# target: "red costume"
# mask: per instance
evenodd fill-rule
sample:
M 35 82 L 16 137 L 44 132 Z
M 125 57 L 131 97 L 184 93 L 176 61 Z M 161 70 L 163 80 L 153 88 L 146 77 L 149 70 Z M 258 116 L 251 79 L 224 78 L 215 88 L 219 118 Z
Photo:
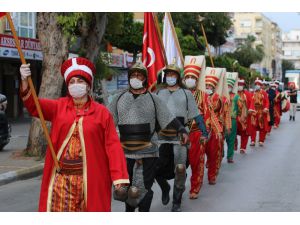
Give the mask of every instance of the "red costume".
M 202 135 L 202 134 L 197 125 L 194 121 L 191 127 L 189 136 L 190 138 L 191 146 L 189 150 L 189 162 L 191 166 L 192 174 L 190 179 L 191 183 L 191 184 L 190 194 L 194 194 L 192 193 L 198 194 L 202 186 L 203 182 L 204 173 L 205 155 L 205 143 L 200 143 L 200 139 Z M 204 106 L 203 105 L 204 99 L 206 95 L 203 91 L 198 90 L 198 91 L 193 92 L 194 95 L 197 101 L 197 96 L 200 95 L 199 97 L 200 101 L 197 102 L 199 110 L 202 114 Z
M 207 130 L 210 131 L 210 137 L 207 144 L 205 152 L 207 156 L 208 178 L 209 182 L 215 182 L 220 166 L 220 162 L 222 158 L 223 140 L 224 142 L 223 135 L 223 128 L 221 119 L 222 117 L 222 101 L 220 97 L 216 92 L 211 96 L 205 95 L 205 101 L 204 118 L 207 126 Z
M 240 149 L 241 153 L 245 153 L 247 147 L 248 141 L 250 134 L 250 129 L 251 117 L 248 113 L 249 107 L 250 109 L 251 100 L 253 95 L 249 92 L 246 90 L 241 90 L 243 91 L 238 91 L 239 98 L 238 102 L 238 106 L 239 108 L 238 112 L 240 112 L 237 116 L 237 135 L 241 135 L 241 140 Z
M 263 90 L 259 89 L 254 92 L 251 102 L 250 108 L 249 110 L 251 114 L 251 145 L 255 145 L 256 137 L 256 132 L 259 131 L 259 142 L 261 146 L 264 143 L 266 135 L 268 131 L 268 124 L 270 119 L 269 114 L 269 102 L 267 93 Z M 261 86 L 262 84 L 261 80 L 257 80 L 256 79 L 255 84 Z
M 278 128 L 279 126 L 282 114 L 281 105 L 281 94 L 277 89 L 276 91 L 276 96 L 274 100 L 274 128 Z
M 72 97 L 68 96 L 56 100 L 46 99 L 39 99 L 44 118 L 52 123 L 51 131 L 50 135 L 57 158 L 60 163 L 66 158 L 75 159 L 80 155 L 82 162 L 81 176 L 73 182 L 83 187 L 76 187 L 82 193 L 75 193 L 74 197 L 79 201 L 72 199 L 63 203 L 73 204 L 75 200 L 79 204 L 74 207 L 68 207 L 68 211 L 111 211 L 111 196 L 112 184 L 116 185 L 118 184 L 129 183 L 126 163 L 125 158 L 115 127 L 112 116 L 106 107 L 93 101 L 90 97 L 84 108 L 80 111 L 76 110 Z M 56 198 L 55 191 L 60 188 L 57 181 L 65 179 L 55 169 L 53 160 L 49 148 L 47 148 L 42 182 L 40 194 L 39 211 L 59 211 L 65 208 L 58 205 L 52 206 L 58 202 Z M 20 92 L 25 106 L 32 116 L 37 117 L 38 115 L 31 92 L 28 90 Z M 64 80 L 70 80 L 70 76 L 79 74 L 78 68 L 87 67 L 79 60 L 77 60 L 78 65 L 74 66 L 75 58 L 65 61 L 70 64 L 65 68 L 73 67 L 67 71 L 68 73 Z M 85 69 L 81 75 L 90 81 L 89 74 L 82 74 L 90 69 Z M 64 189 L 72 189 L 62 182 Z M 67 193 L 73 194 L 71 190 Z M 84 203 L 82 204 L 82 196 Z M 73 72 L 72 68 L 75 68 Z
M 188 153 L 189 161 L 191 168 L 192 173 L 190 179 L 191 185 L 190 194 L 190 198 L 193 199 L 197 198 L 199 192 L 202 186 L 203 182 L 204 173 L 205 157 L 205 151 L 206 143 L 200 141 L 202 134 L 199 128 L 194 120 L 189 126 L 190 132 L 189 136 L 191 145 Z M 204 107 L 204 100 L 206 95 L 204 91 L 205 89 L 205 56 L 185 56 L 184 73 L 184 77 L 189 78 L 193 77 L 196 81 L 196 86 L 189 90 L 191 90 L 195 98 L 195 100 L 198 105 L 199 112 L 203 117 Z

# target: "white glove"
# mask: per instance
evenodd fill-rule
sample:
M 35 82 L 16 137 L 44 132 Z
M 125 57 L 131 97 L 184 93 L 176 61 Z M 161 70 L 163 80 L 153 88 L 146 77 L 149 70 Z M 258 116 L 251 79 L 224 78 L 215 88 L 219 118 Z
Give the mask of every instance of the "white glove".
M 27 80 L 28 77 L 31 76 L 30 64 L 22 64 L 20 68 L 21 80 Z

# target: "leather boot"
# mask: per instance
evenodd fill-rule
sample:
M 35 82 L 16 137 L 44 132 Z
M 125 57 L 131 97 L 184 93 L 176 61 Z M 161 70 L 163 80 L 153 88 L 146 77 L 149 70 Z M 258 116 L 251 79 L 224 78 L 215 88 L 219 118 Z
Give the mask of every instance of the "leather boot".
M 156 180 L 160 187 L 162 191 L 162 199 L 161 197 L 162 203 L 163 205 L 167 205 L 169 203 L 170 199 L 170 194 L 169 196 L 170 190 L 171 189 L 169 184 L 166 179 L 160 178 L 161 177 L 157 178 L 156 179 Z
M 136 208 L 129 205 L 130 204 L 125 203 L 125 212 L 135 212 L 135 210 Z

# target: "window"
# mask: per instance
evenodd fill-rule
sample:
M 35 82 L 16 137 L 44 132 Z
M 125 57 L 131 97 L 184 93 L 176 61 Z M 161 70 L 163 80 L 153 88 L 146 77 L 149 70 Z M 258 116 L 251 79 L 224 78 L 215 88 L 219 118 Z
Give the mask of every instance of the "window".
M 251 20 L 241 20 L 240 22 L 240 26 L 243 27 L 251 27 L 252 23 L 251 24 Z
M 22 12 L 18 14 L 20 15 L 19 16 L 18 31 L 19 36 L 30 38 L 34 38 L 36 37 L 35 30 L 35 19 L 36 14 L 31 12 Z
M 256 20 L 256 28 L 260 28 L 263 27 L 263 23 L 262 20 Z
M 294 50 L 293 52 L 293 56 L 299 57 L 300 55 L 300 51 L 298 50 Z
M 18 31 L 18 35 L 21 37 L 32 38 L 36 38 L 36 13 L 32 12 L 21 12 L 17 13 L 11 13 L 11 16 L 12 18 L 17 31 Z M 10 30 L 8 22 L 6 24 L 6 30 Z
M 288 50 L 285 50 L 284 53 L 285 56 L 291 56 L 292 55 L 292 51 Z

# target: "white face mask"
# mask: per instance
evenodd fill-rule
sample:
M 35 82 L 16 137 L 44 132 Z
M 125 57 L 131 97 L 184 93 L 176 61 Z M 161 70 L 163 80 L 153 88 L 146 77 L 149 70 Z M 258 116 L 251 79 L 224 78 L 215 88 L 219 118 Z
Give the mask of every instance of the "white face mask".
M 211 89 L 206 89 L 206 93 L 209 95 L 213 94 L 213 90 Z
M 243 91 L 244 87 L 242 86 L 238 86 L 238 91 Z
M 233 89 L 232 87 L 228 87 L 228 91 L 231 93 Z
M 166 82 L 168 86 L 174 86 L 177 82 L 177 78 L 173 77 L 166 77 Z
M 73 84 L 70 84 L 68 87 L 69 92 L 72 97 L 75 98 L 80 98 L 87 94 L 87 85 L 82 83 L 77 83 Z
M 255 90 L 260 90 L 262 88 L 258 85 L 255 85 Z
M 192 78 L 189 78 L 185 80 L 185 84 L 188 89 L 191 89 L 196 87 L 196 80 Z
M 140 80 L 136 78 L 132 78 L 131 80 L 130 78 L 130 86 L 134 89 L 139 89 L 143 88 L 143 81 Z

